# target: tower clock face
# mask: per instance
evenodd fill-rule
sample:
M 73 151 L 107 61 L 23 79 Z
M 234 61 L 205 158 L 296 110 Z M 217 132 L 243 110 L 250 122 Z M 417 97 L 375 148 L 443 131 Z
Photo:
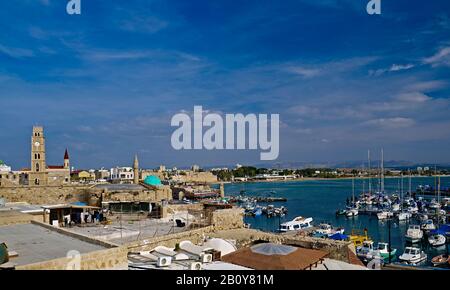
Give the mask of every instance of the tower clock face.
M 34 143 L 35 147 L 39 147 L 40 145 L 40 143 L 38 142 L 36 142 Z

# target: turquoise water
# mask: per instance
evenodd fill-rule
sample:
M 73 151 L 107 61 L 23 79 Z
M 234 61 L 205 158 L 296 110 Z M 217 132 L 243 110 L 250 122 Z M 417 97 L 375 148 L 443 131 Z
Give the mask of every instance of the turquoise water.
M 352 198 L 352 179 L 341 179 L 339 180 L 297 181 L 287 182 L 269 182 L 225 184 L 225 191 L 227 195 L 239 194 L 240 190 L 245 190 L 248 196 L 267 196 L 271 190 L 277 192 L 273 196 L 285 197 L 289 201 L 273 203 L 277 208 L 282 205 L 288 208 L 288 214 L 282 218 L 268 218 L 264 216 L 254 217 L 246 217 L 246 223 L 250 224 L 252 228 L 260 229 L 266 231 L 276 231 L 281 223 L 299 216 L 312 217 L 316 225 L 323 221 L 338 227 L 344 227 L 347 233 L 351 233 L 351 229 L 368 229 L 370 238 L 375 241 L 388 241 L 388 229 L 387 222 L 378 220 L 376 216 L 360 215 L 353 218 L 347 218 L 343 216 L 338 217 L 334 214 L 338 208 L 345 208 L 347 198 Z M 397 249 L 398 255 L 403 252 L 405 245 L 405 234 L 408 227 L 408 222 L 391 221 L 391 237 L 392 247 Z M 385 190 L 389 193 L 399 192 L 399 185 L 400 179 L 394 178 L 385 178 Z M 413 191 L 420 185 L 428 184 L 434 186 L 435 180 L 431 177 L 412 178 L 412 187 Z M 438 249 L 431 249 L 424 243 L 421 248 L 426 251 L 429 259 L 446 251 L 445 247 Z M 366 190 L 368 186 L 367 180 L 355 180 L 355 195 L 359 194 L 363 189 L 363 183 Z M 442 177 L 441 182 L 441 187 L 450 187 L 450 177 Z M 408 190 L 408 179 L 404 178 L 404 192 Z M 377 188 L 376 180 L 372 180 L 372 188 Z

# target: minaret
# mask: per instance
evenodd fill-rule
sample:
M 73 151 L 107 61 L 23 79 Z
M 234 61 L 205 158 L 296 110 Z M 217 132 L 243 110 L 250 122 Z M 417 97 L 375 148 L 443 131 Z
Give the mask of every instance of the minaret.
M 70 169 L 70 165 L 69 156 L 67 148 L 66 148 L 64 156 L 64 169 Z
M 135 155 L 135 157 L 133 167 L 134 180 L 134 184 L 139 184 L 139 164 L 137 155 Z

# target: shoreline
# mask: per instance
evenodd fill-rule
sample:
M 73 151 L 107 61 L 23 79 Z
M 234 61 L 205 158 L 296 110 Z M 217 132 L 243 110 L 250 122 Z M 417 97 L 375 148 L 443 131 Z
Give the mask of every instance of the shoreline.
M 211 184 L 216 185 L 220 185 L 220 183 L 226 184 L 257 183 L 282 183 L 291 182 L 314 181 L 322 181 L 329 180 L 333 181 L 338 180 L 350 180 L 354 177 L 337 177 L 329 178 L 309 177 L 306 178 L 301 178 L 281 180 L 255 180 L 241 181 L 233 182 L 231 181 L 215 182 Z M 450 175 L 438 175 L 436 176 L 411 176 L 411 178 L 426 178 L 441 177 L 447 178 L 445 177 L 450 177 Z M 356 180 L 375 179 L 379 179 L 379 177 L 355 177 L 354 179 Z M 384 179 L 401 179 L 401 176 L 385 176 Z M 403 176 L 404 179 L 408 179 L 410 176 Z

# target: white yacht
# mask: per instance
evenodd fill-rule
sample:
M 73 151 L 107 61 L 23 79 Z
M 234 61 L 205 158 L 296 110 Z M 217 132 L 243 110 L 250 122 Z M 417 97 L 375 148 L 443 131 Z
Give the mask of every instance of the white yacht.
M 429 231 L 434 230 L 436 229 L 436 225 L 435 227 L 433 220 L 429 219 L 425 221 L 421 224 L 421 229 L 424 231 Z
M 356 252 L 358 257 L 363 260 L 367 261 L 368 259 L 372 257 L 374 249 L 374 245 L 373 241 L 368 240 L 363 242 L 362 246 L 357 247 Z
M 353 209 L 348 209 L 346 213 L 347 218 L 348 217 L 352 217 L 357 216 L 359 212 L 357 208 L 351 208 Z
M 296 231 L 305 229 L 310 228 L 312 228 L 312 223 L 313 219 L 310 217 L 311 218 L 306 218 L 299 216 L 292 220 L 281 224 L 279 230 L 281 232 Z
M 387 219 L 393 217 L 393 213 L 389 211 L 382 211 L 378 213 L 377 212 L 377 217 L 380 221 L 381 220 Z
M 407 241 L 411 242 L 412 243 L 416 243 L 420 241 L 423 237 L 423 232 L 420 227 L 419 225 L 410 225 L 405 236 Z
M 403 254 L 399 257 L 400 262 L 406 263 L 412 265 L 416 265 L 420 263 L 425 261 L 427 259 L 427 255 L 422 251 L 418 248 L 412 247 L 406 247 Z
M 341 228 L 334 229 L 330 224 L 325 223 L 321 223 L 318 228 L 318 229 L 315 230 L 315 234 L 317 235 L 324 236 L 331 236 L 337 233 L 343 234 L 345 231 L 345 229 Z
M 439 209 L 441 208 L 441 204 L 437 201 L 434 198 L 430 203 L 428 207 L 432 209 Z
M 399 221 L 403 221 L 408 220 L 412 218 L 412 214 L 409 212 L 400 212 L 398 215 L 398 219 Z
M 431 246 L 436 247 L 442 246 L 446 244 L 446 238 L 445 236 L 440 234 L 435 234 L 437 235 L 433 235 L 428 238 L 428 241 Z

